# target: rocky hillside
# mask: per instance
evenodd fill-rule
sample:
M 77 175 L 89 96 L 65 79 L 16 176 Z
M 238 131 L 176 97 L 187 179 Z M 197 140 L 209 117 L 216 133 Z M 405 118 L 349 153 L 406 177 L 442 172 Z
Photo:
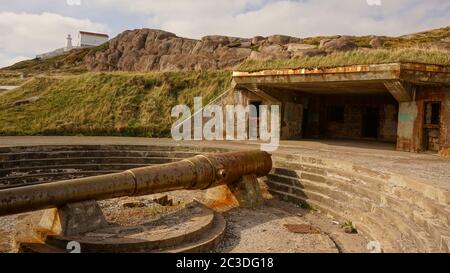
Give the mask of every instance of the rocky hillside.
M 8 68 L 10 70 L 22 70 L 36 72 L 49 70 L 92 71 L 167 71 L 190 70 L 215 70 L 230 69 L 245 61 L 289 60 L 300 58 L 321 57 L 341 52 L 358 51 L 368 52 L 380 49 L 419 48 L 440 50 L 446 52 L 450 51 L 450 27 L 398 37 L 362 36 L 364 37 L 344 36 L 301 38 L 279 35 L 275 35 L 267 37 L 242 38 L 221 36 L 207 36 L 197 40 L 179 37 L 172 33 L 159 30 L 143 29 L 125 31 L 107 43 L 97 48 L 80 50 L 74 50 L 65 55 L 46 60 L 32 60 L 18 63 Z

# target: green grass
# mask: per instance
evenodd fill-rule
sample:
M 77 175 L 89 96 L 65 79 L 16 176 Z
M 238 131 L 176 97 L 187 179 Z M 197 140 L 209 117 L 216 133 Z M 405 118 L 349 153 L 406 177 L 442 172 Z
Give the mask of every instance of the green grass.
M 56 73 L 60 72 L 77 73 L 81 73 L 86 72 L 86 68 L 83 62 L 85 56 L 89 54 L 94 54 L 97 48 L 92 48 L 88 49 L 75 49 L 69 52 L 62 55 L 43 60 L 35 59 L 27 60 L 19 62 L 11 66 L 4 68 L 4 70 L 11 71 L 18 71 L 26 73 L 24 74 Z M 102 49 L 106 47 L 102 45 L 98 47 Z
M 203 96 L 205 104 L 230 87 L 230 72 L 218 72 L 178 72 L 156 73 L 89 73 L 73 76 L 45 77 L 37 77 L 30 80 L 16 90 L 0 96 L 0 135 L 93 135 L 169 137 L 171 124 L 175 121 L 170 115 L 173 106 L 179 104 L 187 104 L 192 106 L 194 96 Z M 15 102 L 36 96 L 40 97 L 38 101 L 17 105 Z
M 20 74 L 16 73 L 0 73 L 0 87 L 1 85 L 8 86 L 17 86 L 23 84 L 28 79 L 22 78 L 21 78 Z
M 383 47 L 386 49 L 394 49 L 416 47 L 421 47 L 425 46 L 430 43 L 440 41 L 443 39 L 448 39 L 450 36 L 450 27 L 445 27 L 443 28 L 434 29 L 418 33 L 396 37 L 389 37 L 383 36 L 385 43 Z M 355 36 L 351 39 L 360 47 L 370 48 L 370 41 L 375 37 L 368 35 L 366 36 Z M 303 39 L 303 43 L 318 46 L 321 40 L 326 39 L 334 39 L 340 37 L 336 35 L 334 36 L 326 36 L 308 37 Z
M 267 69 L 294 68 L 321 68 L 341 66 L 371 64 L 391 63 L 400 62 L 423 63 L 450 66 L 450 55 L 448 51 L 432 49 L 405 48 L 403 49 L 381 49 L 365 51 L 361 50 L 346 52 L 338 52 L 330 54 L 326 56 L 307 57 L 303 57 L 287 60 L 276 60 L 260 61 L 250 60 L 238 65 L 236 69 L 242 71 L 255 71 Z

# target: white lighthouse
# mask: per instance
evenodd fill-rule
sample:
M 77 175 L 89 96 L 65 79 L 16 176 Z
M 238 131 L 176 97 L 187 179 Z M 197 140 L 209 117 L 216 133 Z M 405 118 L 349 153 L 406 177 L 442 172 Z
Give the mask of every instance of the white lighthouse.
M 73 49 L 82 48 L 86 48 L 95 47 L 107 42 L 108 42 L 109 38 L 108 34 L 89 32 L 83 31 L 79 31 L 79 36 L 80 40 L 79 45 L 73 46 L 72 42 L 72 38 L 70 34 L 67 35 L 66 41 L 66 46 L 49 52 L 37 55 L 36 56 L 37 59 L 46 59 L 62 55 L 67 52 L 71 51 Z
M 66 40 L 67 38 L 67 42 L 66 46 L 65 51 L 69 51 L 73 49 L 72 42 L 72 38 L 70 34 L 69 33 L 67 37 Z

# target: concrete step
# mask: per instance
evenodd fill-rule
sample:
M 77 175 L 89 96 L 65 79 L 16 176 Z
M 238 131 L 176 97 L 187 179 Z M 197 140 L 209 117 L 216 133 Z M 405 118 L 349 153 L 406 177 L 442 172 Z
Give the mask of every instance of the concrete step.
M 269 192 L 278 197 L 282 200 L 298 204 L 307 204 L 315 208 L 319 208 L 321 213 L 324 213 L 331 216 L 342 223 L 351 220 L 360 233 L 374 241 L 382 242 L 383 250 L 389 252 L 396 252 L 400 251 L 400 246 L 396 244 L 393 244 L 395 236 L 390 235 L 384 230 L 386 225 L 383 225 L 378 221 L 371 222 L 362 216 L 365 214 L 354 211 L 350 208 L 343 208 L 337 203 L 333 203 L 325 204 L 322 202 L 315 200 L 284 193 L 280 191 L 269 189 Z
M 94 150 L 117 151 L 126 151 L 130 150 L 145 151 L 153 151 L 170 152 L 187 152 L 206 153 L 211 152 L 211 153 L 228 151 L 226 149 L 218 148 L 213 148 L 190 146 L 175 146 L 153 145 L 39 145 L 35 146 L 26 146 L 4 147 L 0 147 L 0 154 L 11 153 L 34 152 L 44 152 L 67 151 L 85 151 Z
M 226 222 L 224 218 L 220 214 L 216 213 L 213 224 L 212 228 L 206 232 L 197 240 L 192 242 L 188 242 L 182 245 L 171 248 L 166 249 L 160 252 L 171 253 L 205 253 L 210 251 L 216 247 L 220 242 L 225 234 Z
M 0 169 L 12 169 L 20 167 L 34 167 L 41 166 L 64 165 L 89 164 L 123 163 L 148 164 L 160 164 L 172 162 L 181 160 L 182 158 L 153 157 L 94 157 L 84 158 L 48 158 L 25 160 L 5 161 L 0 163 Z
M 336 201 L 340 201 L 345 204 L 351 206 L 361 212 L 374 212 L 372 211 L 383 209 L 386 213 L 382 215 L 385 219 L 386 223 L 395 222 L 398 228 L 406 235 L 420 245 L 421 249 L 426 249 L 430 252 L 437 252 L 437 246 L 429 242 L 440 242 L 440 237 L 449 235 L 442 232 L 446 229 L 436 223 L 433 230 L 436 235 L 431 238 L 430 236 L 420 239 L 415 234 L 426 234 L 426 227 L 430 228 L 431 224 L 437 221 L 433 216 L 429 215 L 424 211 L 417 207 L 408 205 L 401 201 L 385 195 L 382 198 L 396 202 L 398 204 L 385 204 L 380 208 L 381 203 L 371 204 L 370 200 L 356 195 L 352 192 L 341 193 L 338 189 L 331 187 L 327 184 L 314 182 L 304 179 L 291 178 L 281 175 L 270 174 L 268 184 L 275 189 L 305 198 L 314 198 L 318 192 L 326 196 L 334 201 L 336 206 Z M 413 212 L 418 213 L 422 216 L 422 223 L 415 220 L 412 216 Z M 301 192 L 297 192 L 294 186 L 290 186 L 298 184 L 303 188 L 296 188 Z M 325 199 L 322 196 L 320 202 L 324 202 Z M 272 181 L 280 182 L 282 183 L 275 183 Z M 390 217 L 385 217 L 387 213 Z
M 290 194 L 308 201 L 313 200 L 318 202 L 322 205 L 337 207 L 343 210 L 353 210 L 355 217 L 358 213 L 368 213 L 381 209 L 374 205 L 370 204 L 370 200 L 361 198 L 351 193 L 344 194 L 326 184 L 323 184 L 319 186 L 317 182 L 313 182 L 303 179 L 301 181 L 302 189 L 291 185 L 300 184 L 300 180 L 280 175 L 276 175 L 270 174 L 268 183 L 271 188 L 277 191 Z M 437 251 L 436 245 L 430 242 L 436 242 L 436 238 L 430 238 L 430 236 L 422 237 L 426 235 L 425 228 L 408 219 L 403 212 L 391 208 L 382 210 L 385 214 L 380 213 L 378 219 L 384 218 L 383 224 L 388 224 L 392 222 L 396 223 L 397 228 L 401 231 L 402 238 L 406 237 L 418 244 L 420 249 L 424 249 L 427 251 Z M 416 233 L 423 235 L 418 237 L 415 236 Z M 438 237 L 443 234 L 438 233 Z M 427 221 L 431 221 L 429 218 Z
M 29 185 L 35 183 L 45 183 L 64 180 L 93 176 L 107 174 L 116 172 L 120 172 L 122 170 L 108 170 L 106 171 L 84 171 L 69 173 L 71 172 L 61 173 L 44 173 L 34 174 L 22 177 L 13 177 L 10 179 L 5 179 L 3 177 L 0 183 L 4 189 L 10 186 L 18 186 Z
M 352 192 L 342 191 L 339 187 L 331 186 L 325 183 L 319 183 L 305 179 L 295 179 L 280 175 L 272 175 L 272 174 L 267 177 L 269 177 L 269 185 L 273 185 L 271 183 L 275 182 L 288 185 L 294 187 L 289 191 L 292 193 L 300 192 L 304 189 L 313 192 L 322 194 L 327 196 L 331 198 L 356 207 L 362 211 L 370 211 L 372 207 L 372 201 L 364 196 L 355 194 Z
M 84 171 L 98 171 L 121 170 L 125 170 L 142 167 L 155 165 L 153 164 L 136 164 L 122 163 L 100 164 L 93 164 L 90 163 L 86 164 L 75 164 L 42 166 L 28 167 L 22 167 L 7 169 L 0 171 L 2 174 L 0 181 L 10 179 L 16 177 L 22 177 L 31 175 L 35 174 L 48 173 L 52 173 L 56 174 L 61 173 L 74 173 Z
M 409 247 L 404 247 L 404 249 L 409 249 L 411 245 L 411 241 L 416 247 L 418 252 L 435 252 L 439 250 L 431 237 L 427 234 L 423 228 L 418 226 L 414 223 L 406 218 L 407 217 L 400 218 L 394 213 L 387 209 L 377 208 L 370 214 L 378 221 L 384 223 L 390 226 L 391 232 L 396 231 L 400 234 L 399 239 L 404 242 L 409 242 Z
M 140 226 L 120 227 L 114 226 L 77 236 L 49 236 L 46 241 L 45 245 L 34 245 L 25 244 L 21 248 L 25 252 L 64 252 L 68 242 L 73 241 L 80 243 L 82 253 L 148 253 L 153 252 L 160 253 L 164 252 L 171 253 L 178 253 L 207 252 L 211 250 L 219 243 L 224 234 L 226 224 L 223 216 L 198 203 L 194 203 L 197 204 L 191 208 L 193 213 L 186 218 L 186 212 L 182 216 L 177 213 L 168 215 L 158 220 L 147 223 Z M 166 217 L 170 217 L 170 226 L 167 225 Z
M 39 152 L 32 152 L 10 153 L 0 153 L 0 162 L 16 160 L 29 160 L 33 159 L 54 158 L 73 158 L 104 157 L 157 157 L 182 158 L 191 157 L 199 154 L 194 152 L 181 151 L 177 152 L 163 151 L 150 151 L 128 150 L 115 150 L 111 151 L 107 150 L 89 150 L 87 151 L 61 151 Z
M 421 210 L 431 218 L 438 218 L 448 226 L 450 222 L 450 213 L 447 208 L 439 204 L 437 204 L 428 198 L 421 195 L 421 194 L 411 190 L 397 188 L 394 192 L 390 189 L 387 191 L 381 187 L 377 187 L 376 191 L 372 188 L 367 189 L 366 187 L 367 183 L 362 183 L 361 178 L 355 179 L 351 179 L 347 177 L 332 175 L 331 171 L 328 172 L 329 177 L 324 180 L 324 177 L 313 174 L 302 172 L 299 175 L 298 171 L 289 170 L 275 169 L 274 173 L 288 174 L 297 177 L 307 177 L 314 180 L 318 183 L 325 183 L 336 186 L 340 189 L 348 193 L 352 193 L 357 194 L 372 200 L 375 204 L 380 205 L 386 203 L 386 199 L 401 201 L 396 203 L 399 205 L 391 208 L 396 209 L 400 207 L 404 208 L 404 211 L 400 211 L 400 213 L 412 213 L 411 205 L 417 210 Z M 406 196 L 407 191 L 409 198 L 405 200 L 402 197 Z M 305 179 L 301 179 L 302 182 Z

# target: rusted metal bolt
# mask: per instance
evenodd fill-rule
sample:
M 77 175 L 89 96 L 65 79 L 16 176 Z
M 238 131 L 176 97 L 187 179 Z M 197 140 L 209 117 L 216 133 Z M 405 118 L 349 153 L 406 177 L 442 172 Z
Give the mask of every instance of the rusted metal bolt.
M 220 179 L 224 179 L 226 176 L 227 175 L 225 169 L 219 169 L 217 172 L 217 178 Z

